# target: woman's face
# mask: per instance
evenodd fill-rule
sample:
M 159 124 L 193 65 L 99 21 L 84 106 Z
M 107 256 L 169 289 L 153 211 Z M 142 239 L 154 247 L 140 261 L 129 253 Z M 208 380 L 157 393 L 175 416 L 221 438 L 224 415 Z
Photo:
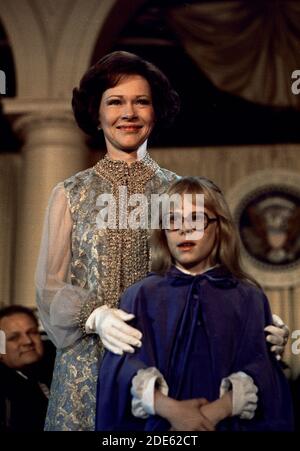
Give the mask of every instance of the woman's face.
M 138 75 L 132 75 L 130 76 L 124 76 L 115 87 L 107 89 L 103 94 L 100 104 L 99 115 L 100 125 L 103 130 L 106 142 L 108 152 L 115 150 L 119 150 L 129 152 L 137 150 L 148 138 L 153 128 L 155 117 L 150 86 L 146 79 Z
M 214 264 L 212 257 L 212 252 L 217 244 L 218 236 L 218 223 L 216 221 L 209 223 L 206 229 L 202 232 L 195 231 L 184 224 L 181 229 L 169 230 L 165 231 L 168 246 L 174 261 L 177 266 L 195 273 L 203 272 Z M 204 211 L 210 219 L 217 217 L 211 210 L 204 208 Z M 193 204 L 191 211 L 193 217 L 196 213 L 197 207 Z M 197 239 L 197 235 L 202 237 Z

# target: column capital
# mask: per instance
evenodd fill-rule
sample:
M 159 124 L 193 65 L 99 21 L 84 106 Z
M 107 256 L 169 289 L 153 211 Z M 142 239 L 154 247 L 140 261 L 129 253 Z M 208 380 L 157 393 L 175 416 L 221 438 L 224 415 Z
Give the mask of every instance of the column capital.
M 14 131 L 24 143 L 23 151 L 24 150 L 38 146 L 42 149 L 45 145 L 64 146 L 85 146 L 86 135 L 80 129 L 76 123 L 70 105 L 67 107 L 65 103 L 49 102 L 33 103 L 28 110 L 24 111 L 21 104 L 18 105 L 19 109 L 15 109 L 15 113 L 12 117 L 12 127 Z
M 73 129 L 77 126 L 73 116 L 72 111 L 50 110 L 48 111 L 30 112 L 22 115 L 14 119 L 12 126 L 14 131 L 18 134 L 22 136 L 26 135 L 32 131 L 44 129 L 55 128 L 63 129 L 71 127 Z
M 11 116 L 20 115 L 26 113 L 43 113 L 41 112 L 63 111 L 61 112 L 67 111 L 71 112 L 72 111 L 70 98 L 57 99 L 47 98 L 40 99 L 30 98 L 14 97 L 16 98 L 3 98 L 2 101 L 4 112 L 8 115 L 13 115 Z

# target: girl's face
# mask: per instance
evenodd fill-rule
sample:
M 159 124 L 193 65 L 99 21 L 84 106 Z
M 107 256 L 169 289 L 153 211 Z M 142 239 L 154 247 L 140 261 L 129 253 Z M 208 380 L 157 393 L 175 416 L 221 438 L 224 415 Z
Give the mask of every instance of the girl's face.
M 196 233 L 202 237 L 197 239 L 197 234 L 195 237 L 195 232 L 195 231 L 184 224 L 181 229 L 169 229 L 165 231 L 168 247 L 176 265 L 193 273 L 201 273 L 213 265 L 212 252 L 217 244 L 218 236 L 218 225 L 217 221 L 208 221 L 208 225 L 204 231 L 203 235 L 199 232 Z M 204 211 L 209 219 L 215 219 L 216 215 L 210 210 L 204 207 Z M 193 203 L 192 210 L 192 214 L 196 215 L 196 207 Z
M 129 76 L 124 76 L 115 87 L 107 89 L 103 94 L 100 104 L 99 115 L 100 125 L 103 130 L 106 142 L 108 153 L 115 150 L 128 152 L 135 151 L 147 140 L 153 128 L 155 117 L 150 86 L 146 79 L 138 75 L 133 75 Z

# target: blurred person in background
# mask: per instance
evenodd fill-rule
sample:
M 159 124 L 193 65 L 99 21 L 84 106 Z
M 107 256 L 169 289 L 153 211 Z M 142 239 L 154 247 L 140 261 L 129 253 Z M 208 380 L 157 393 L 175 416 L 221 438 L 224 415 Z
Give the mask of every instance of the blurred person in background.
M 2 348 L 0 356 L 0 431 L 43 431 L 49 396 L 49 389 L 52 377 L 55 350 L 50 341 L 42 341 L 37 318 L 31 309 L 23 306 L 15 305 L 0 309 L 0 326 L 2 342 Z

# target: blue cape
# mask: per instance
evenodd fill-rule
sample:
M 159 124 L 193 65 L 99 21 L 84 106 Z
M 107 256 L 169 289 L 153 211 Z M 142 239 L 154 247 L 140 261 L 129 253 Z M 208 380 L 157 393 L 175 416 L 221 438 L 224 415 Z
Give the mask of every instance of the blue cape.
M 271 313 L 267 299 L 261 290 L 245 282 L 239 281 L 226 270 L 219 267 L 197 276 L 185 275 L 173 266 L 165 276 L 152 273 L 126 290 L 121 299 L 120 308 L 135 315 L 131 324 L 143 333 L 142 346 L 133 354 L 115 355 L 109 352 L 105 353 L 100 369 L 97 390 L 96 430 L 167 430 L 171 427 L 167 421 L 155 415 L 145 420 L 134 417 L 131 412 L 131 380 L 139 369 L 154 366 L 160 370 L 169 385 L 169 396 L 178 399 L 197 398 L 202 397 L 212 400 L 219 398 L 219 390 L 222 379 L 237 371 L 243 371 L 252 377 L 258 388 L 259 403 L 254 420 L 242 420 L 235 416 L 220 423 L 219 430 L 293 430 L 292 404 L 288 384 L 279 364 L 268 348 L 265 338 L 264 327 L 272 323 Z M 197 362 L 200 371 L 209 372 L 209 390 L 204 387 L 203 392 L 199 393 L 187 392 L 185 383 L 188 379 L 187 369 L 200 312 L 207 338 L 207 353 L 203 361 Z

